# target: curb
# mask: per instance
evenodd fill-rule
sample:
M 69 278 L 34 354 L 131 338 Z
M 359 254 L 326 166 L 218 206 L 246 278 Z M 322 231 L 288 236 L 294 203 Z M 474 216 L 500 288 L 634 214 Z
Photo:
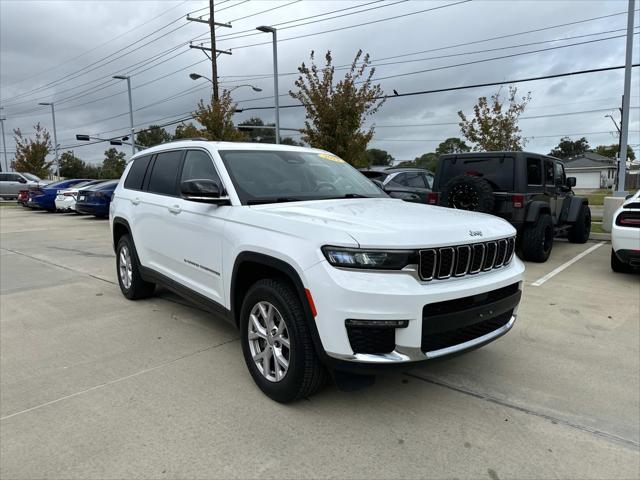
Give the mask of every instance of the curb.
M 611 240 L 611 234 L 609 233 L 591 233 L 589 239 L 589 241 L 605 241 L 610 242 Z

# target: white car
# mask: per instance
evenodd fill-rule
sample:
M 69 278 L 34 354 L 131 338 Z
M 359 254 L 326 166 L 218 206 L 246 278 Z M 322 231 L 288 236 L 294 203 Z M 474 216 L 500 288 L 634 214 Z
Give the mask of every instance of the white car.
M 614 213 L 612 225 L 611 238 L 612 245 L 611 258 L 611 267 L 614 272 L 631 272 L 640 267 L 640 190 L 625 201 L 621 207 Z
M 250 375 L 266 395 L 282 403 L 308 396 L 321 387 L 329 371 L 371 373 L 390 366 L 402 367 L 480 347 L 507 333 L 514 324 L 521 295 L 524 267 L 514 253 L 516 231 L 507 221 L 485 214 L 410 203 L 390 198 L 345 161 L 323 150 L 277 145 L 196 141 L 189 140 L 163 144 L 136 154 L 126 169 L 110 203 L 110 221 L 119 285 L 124 296 L 134 300 L 152 295 L 156 282 L 165 285 L 239 327 L 243 352 Z
M 71 188 L 64 189 L 56 191 L 55 206 L 57 211 L 66 212 L 71 212 L 76 210 L 77 195 L 80 189 L 84 188 L 104 182 L 106 180 L 93 180 L 80 183 L 75 185 Z

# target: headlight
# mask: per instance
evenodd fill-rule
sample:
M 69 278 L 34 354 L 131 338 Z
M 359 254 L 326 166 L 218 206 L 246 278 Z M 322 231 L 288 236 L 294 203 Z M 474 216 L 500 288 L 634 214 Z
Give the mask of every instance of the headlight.
M 324 246 L 322 249 L 323 253 L 331 265 L 338 267 L 364 269 L 396 270 L 400 270 L 408 265 L 417 263 L 417 255 L 415 251 L 411 250 L 384 250 L 347 248 L 341 247 Z

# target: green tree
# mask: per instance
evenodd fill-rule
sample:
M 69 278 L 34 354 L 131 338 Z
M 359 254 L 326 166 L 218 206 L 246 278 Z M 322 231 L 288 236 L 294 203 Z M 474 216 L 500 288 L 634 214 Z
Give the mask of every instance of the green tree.
M 238 124 L 238 128 L 246 135 L 247 141 L 261 143 L 275 143 L 275 124 L 265 124 L 261 118 L 257 117 L 253 117 Z M 240 128 L 244 126 L 257 127 L 267 126 L 272 128 Z
M 205 128 L 199 133 L 209 140 L 218 141 L 241 141 L 246 140 L 246 136 L 235 127 L 233 121 L 233 116 L 237 107 L 232 101 L 229 91 L 225 90 L 217 101 L 212 98 L 211 102 L 206 105 L 202 99 L 198 104 L 198 108 L 194 115 L 195 119 Z
M 19 128 L 14 130 L 14 138 L 16 146 L 15 160 L 12 163 L 12 168 L 16 171 L 31 173 L 40 177 L 45 178 L 49 175 L 53 162 L 47 162 L 46 157 L 50 152 L 52 147 L 49 133 L 38 122 L 34 127 L 34 138 L 25 137 Z
M 447 154 L 451 154 L 468 152 L 472 149 L 461 139 L 456 137 L 451 137 L 440 143 L 436 149 L 435 153 L 438 155 Z
M 368 165 L 378 165 L 385 166 L 390 165 L 394 159 L 387 151 L 379 149 L 374 148 L 372 149 L 367 149 L 365 153 L 366 155 Z
M 297 146 L 304 146 L 304 144 L 290 137 L 282 137 L 280 141 L 280 143 L 284 145 Z
M 562 137 L 556 147 L 549 152 L 549 155 L 557 158 L 564 159 L 571 158 L 589 151 L 590 147 L 586 138 L 584 137 L 574 141 L 567 137 Z
M 157 125 L 152 125 L 147 129 L 142 131 L 136 134 L 136 144 L 141 146 L 147 148 L 169 141 L 173 138 L 164 128 Z
M 74 151 L 66 151 L 61 154 L 59 160 L 60 172 L 60 176 L 67 178 L 83 178 L 86 174 L 87 166 L 84 161 L 74 155 Z
M 81 176 L 85 178 L 95 179 L 99 179 L 102 178 L 101 174 L 102 176 L 101 170 L 102 170 L 101 166 L 87 163 L 86 162 L 84 171 L 82 175 Z
M 414 161 L 414 165 L 419 168 L 423 168 L 435 172 L 436 166 L 437 166 L 438 156 L 436 153 L 430 152 L 431 153 L 426 153 L 420 156 L 421 157 L 416 157 Z
M 617 158 L 619 149 L 619 144 L 612 144 L 610 145 L 600 145 L 595 148 L 594 152 L 609 158 L 613 158 L 613 159 Z M 627 155 L 628 159 L 632 161 L 635 160 L 635 153 L 629 145 L 627 148 Z
M 120 152 L 114 148 L 110 148 L 104 152 L 105 156 L 99 176 L 104 179 L 116 179 L 120 178 L 126 166 L 125 156 L 126 156 L 124 152 Z
M 474 117 L 470 119 L 461 111 L 457 112 L 460 118 L 459 125 L 463 136 L 474 145 L 473 150 L 478 151 L 521 151 L 527 142 L 521 135 L 521 131 L 518 125 L 518 119 L 525 109 L 531 98 L 530 93 L 520 99 L 516 99 L 517 87 L 509 86 L 508 108 L 502 100 L 500 90 L 490 97 L 490 101 L 484 96 L 479 98 L 477 104 L 473 107 Z
M 173 140 L 177 140 L 187 138 L 193 138 L 202 137 L 203 135 L 202 131 L 197 128 L 193 123 L 189 122 L 188 124 L 183 123 L 179 124 L 176 128 L 173 136 Z
M 318 67 L 315 63 L 314 51 L 310 54 L 311 64 L 309 68 L 304 62 L 298 69 L 300 76 L 294 83 L 298 90 L 288 92 L 291 96 L 302 103 L 306 111 L 305 125 L 302 131 L 302 140 L 314 147 L 331 151 L 353 165 L 360 166 L 366 165 L 367 159 L 365 151 L 374 133 L 374 127 L 364 128 L 364 122 L 366 118 L 376 113 L 384 101 L 381 85 L 372 83 L 372 77 L 375 71 L 371 66 L 369 55 L 359 50 L 344 78 L 334 84 L 335 68 L 332 64 L 331 51 L 326 52 L 324 67 Z

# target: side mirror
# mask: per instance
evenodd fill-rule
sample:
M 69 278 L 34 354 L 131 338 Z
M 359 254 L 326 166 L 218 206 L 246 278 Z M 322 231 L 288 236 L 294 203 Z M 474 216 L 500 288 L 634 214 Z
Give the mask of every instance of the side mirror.
M 182 196 L 187 200 L 206 203 L 226 204 L 230 203 L 228 197 L 221 197 L 221 188 L 217 181 L 209 179 L 193 179 L 182 182 L 180 188 Z
M 567 177 L 566 180 L 566 186 L 570 188 L 572 188 L 576 186 L 576 177 Z
M 18 177 L 18 182 L 24 184 L 28 183 L 26 179 L 22 177 Z

